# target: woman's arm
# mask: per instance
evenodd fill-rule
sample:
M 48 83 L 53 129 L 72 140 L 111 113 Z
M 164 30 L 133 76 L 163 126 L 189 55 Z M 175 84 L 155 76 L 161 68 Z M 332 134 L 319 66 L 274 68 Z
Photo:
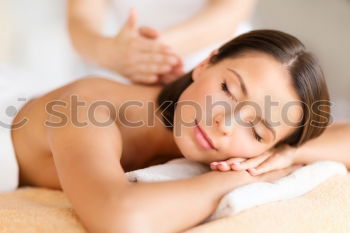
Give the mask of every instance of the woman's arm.
M 125 191 L 126 199 L 128 199 L 129 207 L 125 210 L 128 214 L 127 221 L 122 225 L 130 231 L 119 231 L 122 232 L 133 232 L 154 233 L 181 232 L 200 223 L 212 214 L 216 208 L 221 198 L 230 191 L 238 187 L 249 183 L 261 181 L 272 181 L 285 176 L 299 167 L 293 166 L 288 168 L 268 173 L 258 177 L 251 176 L 248 172 L 244 171 L 219 172 L 213 171 L 193 178 L 167 182 L 147 183 L 139 183 L 133 184 Z
M 48 140 L 54 159 L 61 186 L 72 204 L 77 214 L 90 233 L 102 233 L 175 232 L 186 229 L 199 223 L 212 213 L 221 197 L 230 190 L 241 185 L 263 179 L 264 180 L 275 179 L 288 174 L 291 170 L 283 170 L 258 177 L 252 177 L 246 171 L 221 173 L 215 171 L 189 179 L 166 182 L 152 183 L 139 183 L 131 184 L 127 181 L 120 163 L 122 148 L 122 142 L 118 128 L 114 123 L 102 127 L 92 123 L 88 115 L 88 106 L 94 101 L 89 96 L 89 86 L 93 86 L 96 93 L 103 91 L 94 79 L 78 80 L 81 84 L 58 100 L 66 105 L 58 104 L 54 109 L 69 117 L 65 124 L 60 127 L 47 127 Z M 96 108 L 94 119 L 98 122 L 106 122 L 115 117 L 103 108 Z M 80 102 L 84 100 L 86 105 L 73 108 L 70 102 L 71 94 L 77 94 Z M 50 115 L 49 121 L 53 123 L 61 120 L 55 117 Z M 84 122 L 89 123 L 83 127 Z
M 163 31 L 161 37 L 165 44 L 169 44 L 174 50 L 174 51 L 182 56 L 187 55 L 201 48 L 230 39 L 236 30 L 239 24 L 248 19 L 255 5 L 255 0 L 208 0 L 208 6 L 190 19 L 184 22 Z
M 157 183 L 133 184 L 128 183 L 120 163 L 122 145 L 119 131 L 115 124 L 102 127 L 91 124 L 87 118 L 87 108 L 80 106 L 77 113 L 77 123 L 89 122 L 86 127 L 79 127 L 69 120 L 65 126 L 56 128 L 48 127 L 48 139 L 53 155 L 61 186 L 71 202 L 77 214 L 90 233 L 102 233 L 173 232 L 182 230 L 198 223 L 213 211 L 220 197 L 225 193 L 242 183 L 244 179 L 236 179 L 234 174 L 224 174 L 212 173 L 187 180 Z M 75 113 L 70 110 L 69 95 L 60 98 L 61 103 L 68 103 L 65 107 L 57 106 L 56 110 L 68 116 Z M 102 122 L 108 121 L 109 117 L 107 113 L 102 111 L 95 111 L 95 120 Z M 50 122 L 55 122 L 55 117 L 51 117 Z M 83 101 L 80 94 L 79 101 Z
M 322 135 L 309 141 L 298 147 L 292 147 L 288 145 L 284 145 L 278 148 L 265 152 L 258 156 L 249 159 L 239 158 L 231 158 L 225 161 L 217 162 L 211 164 L 212 171 L 213 170 L 225 171 L 234 170 L 238 171 L 246 169 L 251 175 L 259 175 L 275 169 L 281 169 L 289 166 L 292 164 L 307 164 L 321 160 L 332 160 L 344 163 L 347 168 L 350 169 L 350 123 L 334 123 L 327 128 Z
M 350 123 L 334 123 L 327 128 L 322 135 L 305 143 L 296 150 L 296 155 L 295 163 L 310 163 L 319 160 L 334 160 L 343 163 L 350 169 Z
M 95 92 L 103 91 L 97 83 L 101 80 L 91 78 L 83 80 L 78 80 L 68 92 L 59 98 L 54 110 L 65 115 L 68 119 L 65 124 L 59 127 L 47 127 L 48 140 L 54 159 L 61 186 L 68 197 L 81 220 L 90 232 L 94 233 L 161 232 L 175 232 L 197 224 L 213 211 L 219 199 L 223 194 L 247 181 L 244 176 L 231 173 L 223 174 L 213 172 L 196 178 L 178 181 L 154 183 L 144 183 L 131 184 L 127 181 L 120 163 L 122 148 L 122 142 L 120 133 L 114 121 L 110 124 L 102 127 L 93 123 L 89 114 L 89 107 L 95 99 L 90 97 L 88 88 L 94 88 Z M 94 122 L 108 122 L 114 116 L 103 108 L 95 108 Z M 71 95 L 76 95 L 80 103 L 85 102 L 85 105 L 73 106 L 71 99 Z M 49 122 L 56 123 L 62 121 L 55 115 L 49 115 Z

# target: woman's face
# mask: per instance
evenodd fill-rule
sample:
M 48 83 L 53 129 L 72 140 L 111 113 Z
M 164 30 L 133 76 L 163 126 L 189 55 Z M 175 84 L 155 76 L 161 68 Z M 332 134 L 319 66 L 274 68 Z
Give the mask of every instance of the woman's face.
M 286 67 L 271 56 L 260 52 L 248 52 L 235 58 L 227 58 L 214 65 L 209 63 L 207 59 L 195 68 L 192 75 L 193 83 L 181 94 L 174 116 L 174 139 L 185 158 L 196 161 L 205 162 L 219 161 L 234 157 L 245 158 L 255 157 L 273 147 L 276 143 L 294 132 L 302 115 L 302 110 L 298 96 L 292 85 L 290 76 Z

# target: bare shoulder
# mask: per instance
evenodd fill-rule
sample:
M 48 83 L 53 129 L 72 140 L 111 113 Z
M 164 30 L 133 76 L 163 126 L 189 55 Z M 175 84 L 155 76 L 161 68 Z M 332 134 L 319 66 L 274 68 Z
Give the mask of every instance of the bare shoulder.
M 95 174 L 95 178 L 100 175 L 101 180 L 105 177 L 116 177 L 117 174 L 122 180 L 123 170 L 119 162 L 122 151 L 122 138 L 119 129 L 110 113 L 102 108 L 95 108 L 92 120 L 91 117 L 89 106 L 85 107 L 72 106 L 73 104 L 70 99 L 71 94 L 79 94 L 81 100 L 88 101 L 103 97 L 102 93 L 106 92 L 108 86 L 113 85 L 119 85 L 109 80 L 101 78 L 85 78 L 76 81 L 66 86 L 57 100 L 61 101 L 66 104 L 58 104 L 55 108 L 55 114 L 49 114 L 48 121 L 51 125 L 46 127 L 46 132 L 48 143 L 55 161 L 55 165 L 58 175 L 62 181 L 62 185 L 69 189 L 75 190 L 75 185 L 80 183 L 89 174 Z M 117 168 L 111 166 L 107 169 L 110 164 L 116 164 Z M 81 163 L 81 167 L 76 166 Z M 76 176 L 76 180 L 71 178 Z
M 73 141 L 75 149 L 81 147 L 81 150 L 86 149 L 89 142 L 93 141 L 102 147 L 108 147 L 108 145 L 114 145 L 117 149 L 120 155 L 122 142 L 119 129 L 115 123 L 115 120 L 108 109 L 102 108 L 94 108 L 91 115 L 91 105 L 97 100 L 115 101 L 113 93 L 124 85 L 108 79 L 97 77 L 87 77 L 75 81 L 64 86 L 52 92 L 58 91 L 59 92 L 47 99 L 53 101 L 49 107 L 46 107 L 47 113 L 46 129 L 49 140 L 58 145 L 55 150 L 61 150 L 60 146 L 66 145 Z M 82 143 L 77 143 L 80 139 Z M 112 137 L 114 140 L 110 140 Z
M 120 104 L 126 101 L 131 100 L 143 100 L 151 95 L 148 93 L 156 93 L 155 90 L 161 88 L 156 86 L 149 86 L 133 84 L 132 85 L 120 83 L 116 81 L 105 78 L 99 77 L 92 77 L 85 77 L 75 81 L 63 87 L 64 91 L 60 94 L 67 95 L 77 95 L 83 98 L 91 100 L 100 100 L 109 101 L 113 103 L 116 107 Z
M 123 85 L 107 79 L 101 78 L 89 77 L 78 80 L 46 93 L 46 94 L 33 100 L 25 105 L 19 112 L 14 120 L 14 123 L 22 121 L 24 119 L 30 119 L 24 126 L 12 132 L 14 145 L 18 160 L 21 165 L 21 170 L 22 180 L 29 184 L 40 185 L 47 187 L 58 187 L 59 184 L 58 179 L 59 174 L 58 170 L 68 169 L 69 163 L 65 164 L 61 164 L 61 169 L 56 163 L 68 158 L 73 163 L 83 162 L 89 160 L 92 164 L 99 163 L 109 164 L 120 158 L 122 150 L 122 139 L 120 131 L 117 124 L 115 124 L 111 116 L 105 108 L 98 108 L 94 109 L 94 115 L 88 113 L 91 108 L 78 106 L 74 107 L 69 99 L 71 95 L 75 93 L 79 95 L 79 99 L 86 101 L 105 98 L 103 96 L 112 96 L 106 91 L 118 89 Z M 46 171 L 45 176 L 39 171 Z
M 129 85 L 123 84 L 106 78 L 91 76 L 87 77 L 84 77 L 73 82 L 63 87 L 64 91 L 64 94 L 78 94 L 82 95 L 86 97 L 94 97 L 101 98 L 110 96 L 111 93 L 117 93 L 123 90 L 130 88 Z

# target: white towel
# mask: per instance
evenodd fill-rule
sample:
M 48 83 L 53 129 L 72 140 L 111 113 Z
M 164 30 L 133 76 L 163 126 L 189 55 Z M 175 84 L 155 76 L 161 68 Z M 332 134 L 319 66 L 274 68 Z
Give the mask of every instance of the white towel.
M 337 175 L 343 175 L 347 174 L 347 169 L 343 164 L 332 161 L 319 161 L 309 165 L 299 168 L 287 176 L 270 183 L 268 182 L 258 182 L 239 187 L 226 194 L 221 200 L 216 210 L 206 221 L 209 221 L 235 214 L 252 207 L 275 201 L 284 200 L 300 196 L 308 192 L 331 177 Z M 191 161 L 184 159 L 175 159 L 167 163 L 133 171 L 126 173 L 126 175 L 131 182 L 151 182 L 175 180 L 188 178 L 202 174 L 210 170 L 208 166 L 200 163 Z

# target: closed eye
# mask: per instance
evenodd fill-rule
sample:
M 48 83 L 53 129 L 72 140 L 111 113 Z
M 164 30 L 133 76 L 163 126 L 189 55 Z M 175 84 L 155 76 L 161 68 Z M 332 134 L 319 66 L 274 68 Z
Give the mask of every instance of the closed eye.
M 261 142 L 262 141 L 262 137 L 258 134 L 256 132 L 254 128 L 252 128 L 252 131 L 253 135 L 258 142 Z
M 250 120 L 249 124 L 251 125 L 252 136 L 253 135 L 255 139 L 259 142 L 261 142 L 263 138 L 257 133 L 252 122 Z
M 225 94 L 231 98 L 235 101 L 237 101 L 237 100 L 233 94 L 232 96 L 232 94 L 229 90 L 227 86 L 226 80 L 221 83 L 221 88 L 225 93 Z

